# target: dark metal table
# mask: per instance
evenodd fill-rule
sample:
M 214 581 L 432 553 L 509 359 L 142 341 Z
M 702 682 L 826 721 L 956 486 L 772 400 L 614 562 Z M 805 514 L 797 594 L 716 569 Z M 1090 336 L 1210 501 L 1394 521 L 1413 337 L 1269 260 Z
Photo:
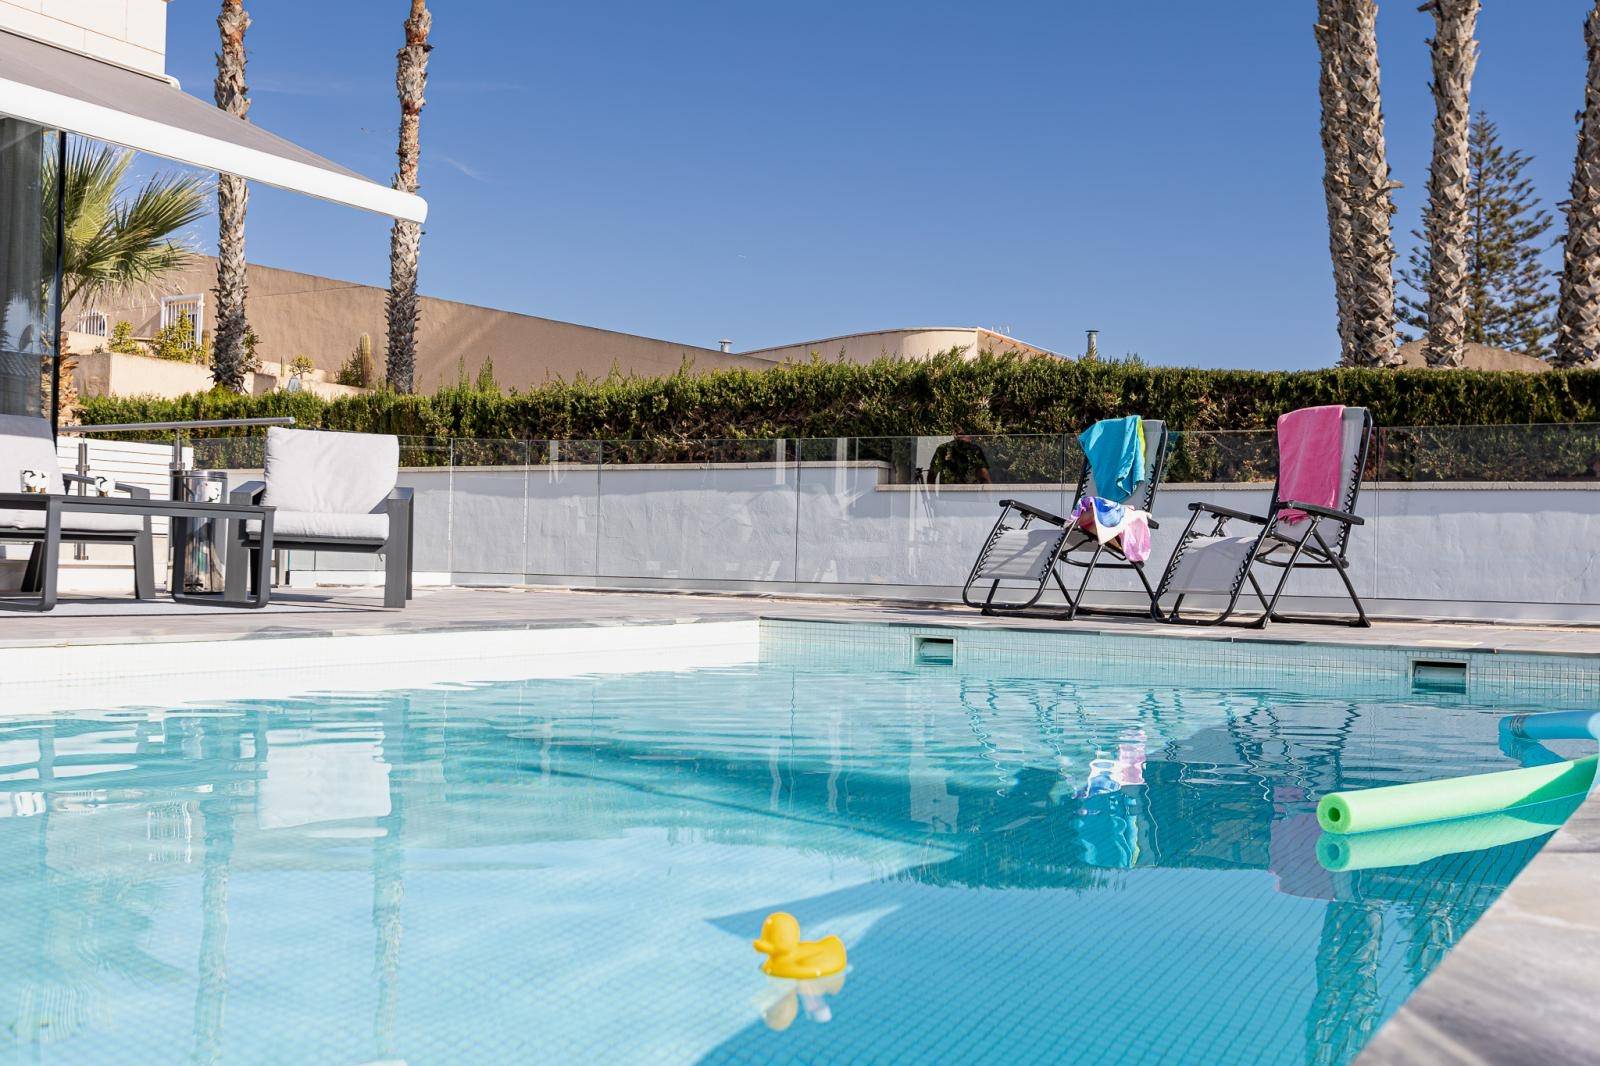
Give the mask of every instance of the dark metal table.
M 7 492 L 0 493 L 0 510 L 31 510 L 44 512 L 44 525 L 38 546 L 40 583 L 38 600 L 22 602 L 0 600 L 0 609 L 46 612 L 55 607 L 63 516 L 78 513 L 105 513 L 167 518 L 177 524 L 180 533 L 189 519 L 215 520 L 224 523 L 228 545 L 237 544 L 244 521 L 261 521 L 260 549 L 255 575 L 246 574 L 238 581 L 226 586 L 221 596 L 182 593 L 182 573 L 174 573 L 172 597 L 175 601 L 233 607 L 259 608 L 266 605 L 270 595 L 274 507 L 264 505 L 226 502 L 156 500 L 122 497 L 103 497 Z

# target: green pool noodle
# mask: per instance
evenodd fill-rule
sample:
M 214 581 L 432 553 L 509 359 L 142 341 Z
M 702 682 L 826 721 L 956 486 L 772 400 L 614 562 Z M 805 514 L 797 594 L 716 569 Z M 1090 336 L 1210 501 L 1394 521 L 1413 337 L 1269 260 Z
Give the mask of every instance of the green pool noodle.
M 1597 757 L 1500 772 L 1328 794 L 1317 803 L 1317 822 L 1329 833 L 1356 834 L 1481 815 L 1584 793 L 1590 788 L 1595 775 Z
M 1580 794 L 1490 815 L 1355 834 L 1324 833 L 1315 844 L 1318 862 L 1330 872 L 1352 872 L 1366 869 L 1416 865 L 1447 855 L 1486 849 L 1514 843 L 1553 832 L 1577 809 L 1584 797 Z

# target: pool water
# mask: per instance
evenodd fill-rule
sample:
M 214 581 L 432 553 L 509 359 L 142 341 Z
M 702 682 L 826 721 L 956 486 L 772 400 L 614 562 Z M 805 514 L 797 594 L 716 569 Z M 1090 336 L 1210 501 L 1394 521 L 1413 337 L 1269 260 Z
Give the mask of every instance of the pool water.
M 152 709 L 0 722 L 0 1031 L 9 1059 L 54 1063 L 671 1062 L 691 1061 L 1345 1063 L 1534 855 L 1549 833 L 1405 865 L 1332 872 L 1318 859 L 1314 803 L 1325 791 L 1514 767 L 1497 746 L 1498 709 L 1451 696 L 1396 699 L 1218 687 L 1199 673 L 1188 688 L 1121 682 L 980 676 L 951 669 L 851 670 L 804 662 Z M 837 932 L 850 948 L 844 982 L 799 990 L 761 975 L 750 941 L 774 909 L 797 915 L 806 937 Z

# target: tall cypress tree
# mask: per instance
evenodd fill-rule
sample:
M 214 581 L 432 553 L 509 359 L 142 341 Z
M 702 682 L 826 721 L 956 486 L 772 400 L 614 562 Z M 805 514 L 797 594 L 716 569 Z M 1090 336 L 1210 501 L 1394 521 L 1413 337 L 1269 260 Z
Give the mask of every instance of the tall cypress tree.
M 1552 271 L 1540 258 L 1558 242 L 1549 236 L 1553 218 L 1541 207 L 1531 181 L 1522 175 L 1533 159 L 1529 154 L 1502 146 L 1496 124 L 1479 111 L 1471 127 L 1468 202 L 1468 305 L 1465 341 L 1509 349 L 1542 358 L 1548 356 L 1557 297 L 1551 285 Z M 1417 295 L 1400 297 L 1399 317 L 1404 324 L 1424 333 L 1427 327 L 1427 299 L 1431 264 L 1429 248 L 1421 233 L 1413 233 L 1419 239 L 1399 280 Z

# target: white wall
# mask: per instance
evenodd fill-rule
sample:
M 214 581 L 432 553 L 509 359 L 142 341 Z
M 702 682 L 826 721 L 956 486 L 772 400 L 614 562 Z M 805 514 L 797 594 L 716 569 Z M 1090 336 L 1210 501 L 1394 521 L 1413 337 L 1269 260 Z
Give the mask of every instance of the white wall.
M 964 486 L 935 489 L 880 485 L 885 469 L 876 463 L 664 465 L 409 469 L 401 480 L 418 488 L 417 569 L 442 579 L 483 583 L 534 582 L 635 587 L 711 588 L 844 595 L 909 595 L 953 600 L 1005 497 L 1015 497 L 1060 513 L 1071 486 Z M 1494 485 L 1468 484 L 1366 486 L 1358 509 L 1368 520 L 1350 542 L 1351 577 L 1371 610 L 1385 615 L 1600 620 L 1600 484 Z M 1245 511 L 1265 507 L 1268 485 L 1167 485 L 1157 503 L 1153 581 L 1188 517 L 1188 502 L 1208 499 Z M 1333 574 L 1302 573 L 1291 582 L 1289 607 L 1338 609 L 1341 590 Z M 376 566 L 372 559 L 298 553 L 296 581 L 338 579 Z M 1130 604 L 1142 599 L 1133 576 L 1105 572 L 1095 585 Z
M 0 28 L 134 69 L 158 75 L 164 72 L 167 0 L 0 0 Z

